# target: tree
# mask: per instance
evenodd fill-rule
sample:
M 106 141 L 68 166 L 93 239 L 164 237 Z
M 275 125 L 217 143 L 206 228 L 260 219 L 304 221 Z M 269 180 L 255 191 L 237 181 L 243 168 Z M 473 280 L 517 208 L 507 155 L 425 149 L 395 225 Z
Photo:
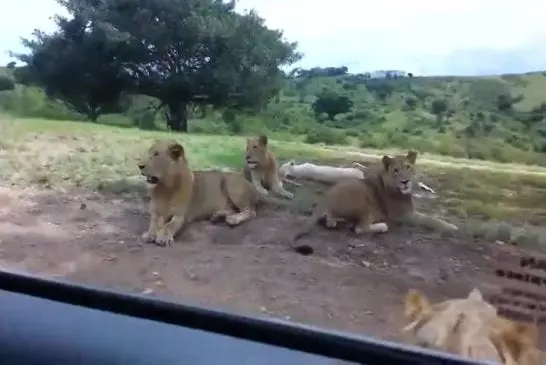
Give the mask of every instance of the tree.
M 521 94 L 515 97 L 514 97 L 509 93 L 503 93 L 498 95 L 497 94 L 496 102 L 496 106 L 499 111 L 504 112 L 508 112 L 512 111 L 513 105 L 523 100 L 523 95 Z
M 30 53 L 15 55 L 18 59 L 24 62 L 27 66 L 15 70 L 14 75 L 18 82 L 25 84 L 34 84 L 43 87 L 49 97 L 59 99 L 76 112 L 86 115 L 91 121 L 95 121 L 102 113 L 118 111 L 120 96 L 129 86 L 129 76 L 121 67 L 118 55 L 120 50 L 116 44 L 109 42 L 104 31 L 99 28 L 93 23 L 85 20 L 81 17 L 75 15 L 74 19 L 68 20 L 62 17 L 57 17 L 56 22 L 59 28 L 57 32 L 49 35 L 37 30 L 33 34 L 35 39 L 23 39 L 23 44 L 30 49 Z
M 280 66 L 291 64 L 299 59 L 300 55 L 295 51 L 296 43 L 285 42 L 282 38 L 282 32 L 266 28 L 263 19 L 253 12 L 239 14 L 234 11 L 235 2 L 224 3 L 220 0 L 57 0 L 71 12 L 101 23 L 110 33 L 111 39 L 126 46 L 130 51 L 123 54 L 124 67 L 131 73 L 139 93 L 157 98 L 167 109 L 167 122 L 172 130 L 187 131 L 187 108 L 193 103 L 232 108 L 262 108 L 272 96 L 278 93 L 283 81 Z
M 436 99 L 432 102 L 431 107 L 431 109 L 432 113 L 436 115 L 439 123 L 440 123 L 444 115 L 447 111 L 448 110 L 448 106 L 447 102 L 443 99 Z
M 414 97 L 410 97 L 412 96 L 405 98 L 405 106 L 407 109 L 408 110 L 414 110 L 418 103 L 418 100 Z
M 375 94 L 381 101 L 381 102 L 385 103 L 388 97 L 393 93 L 394 89 L 392 83 L 387 80 L 375 79 L 369 79 L 365 84 L 366 88 L 371 92 Z
M 353 104 L 352 100 L 348 97 L 344 95 L 340 95 L 333 92 L 324 90 L 317 97 L 317 98 L 312 105 L 313 110 L 316 116 L 318 116 L 323 113 L 327 115 L 329 120 L 333 120 L 336 115 L 349 112 L 352 108 Z
M 13 80 L 9 77 L 4 75 L 0 75 L 0 91 L 7 91 L 14 90 L 15 88 L 15 84 Z

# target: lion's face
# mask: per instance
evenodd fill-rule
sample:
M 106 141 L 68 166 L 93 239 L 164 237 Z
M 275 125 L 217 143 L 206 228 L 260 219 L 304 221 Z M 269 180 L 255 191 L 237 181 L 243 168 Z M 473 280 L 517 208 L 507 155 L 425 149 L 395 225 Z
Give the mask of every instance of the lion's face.
M 249 168 L 253 169 L 259 167 L 264 164 L 267 158 L 267 148 L 268 140 L 266 136 L 263 135 L 256 138 L 251 138 L 247 139 L 246 152 L 246 163 Z
M 401 194 L 406 195 L 412 194 L 412 187 L 415 173 L 414 168 L 417 156 L 416 151 L 409 151 L 406 156 L 402 156 L 398 155 L 393 157 L 385 156 L 383 157 L 382 162 L 384 169 L 382 176 L 385 185 L 394 190 L 398 190 Z
M 146 178 L 146 182 L 152 187 L 161 183 L 166 177 L 172 169 L 174 165 L 182 159 L 185 159 L 183 146 L 177 142 L 172 140 L 165 140 L 161 141 L 156 141 L 149 149 L 145 158 L 144 158 L 138 163 L 138 167 L 142 175 Z

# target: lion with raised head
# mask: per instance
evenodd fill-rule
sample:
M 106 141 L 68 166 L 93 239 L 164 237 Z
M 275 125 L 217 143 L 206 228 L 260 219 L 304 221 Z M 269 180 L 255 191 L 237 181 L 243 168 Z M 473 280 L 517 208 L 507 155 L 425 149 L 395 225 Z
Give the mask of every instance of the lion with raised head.
M 324 195 L 315 210 L 309 227 L 295 236 L 294 241 L 310 233 L 313 228 L 318 221 L 324 221 L 327 228 L 334 228 L 340 220 L 355 222 L 354 230 L 356 234 L 367 233 L 384 233 L 388 231 L 388 223 L 395 221 L 404 221 L 443 231 L 454 231 L 459 230 L 456 226 L 440 219 L 417 212 L 414 207 L 412 194 L 412 190 L 415 177 L 415 168 L 417 152 L 409 151 L 406 155 L 384 156 L 379 165 L 371 169 L 364 179 L 348 179 L 340 181 L 331 187 Z
M 167 246 L 173 243 L 175 235 L 187 224 L 194 221 L 208 219 L 213 223 L 223 219 L 230 226 L 238 225 L 256 217 L 256 205 L 259 199 L 258 193 L 252 184 L 239 174 L 227 173 L 215 171 L 192 171 L 189 166 L 185 154 L 184 147 L 178 142 L 171 140 L 163 140 L 154 142 L 149 149 L 146 157 L 137 164 L 141 174 L 145 177 L 151 192 L 151 199 L 149 208 L 151 217 L 148 230 L 141 236 L 145 241 L 152 242 L 163 246 Z
M 437 349 L 463 356 L 474 360 L 491 361 L 508 365 L 537 365 L 541 363 L 542 353 L 537 347 L 538 328 L 534 325 L 513 321 L 498 315 L 496 309 L 485 300 L 478 289 L 473 289 L 466 299 L 451 299 L 435 304 L 430 304 L 423 294 L 415 290 L 408 291 L 405 298 L 405 316 L 409 323 L 403 330 L 405 334 L 410 336 L 410 342 L 419 346 Z
M 268 149 L 268 137 L 262 134 L 261 136 L 247 139 L 245 158 L 245 163 L 243 171 L 244 177 L 253 184 L 258 192 L 263 196 L 267 196 L 269 190 L 282 197 L 289 199 L 293 199 L 294 195 L 290 192 L 284 189 L 282 182 L 279 177 L 278 165 L 274 154 Z

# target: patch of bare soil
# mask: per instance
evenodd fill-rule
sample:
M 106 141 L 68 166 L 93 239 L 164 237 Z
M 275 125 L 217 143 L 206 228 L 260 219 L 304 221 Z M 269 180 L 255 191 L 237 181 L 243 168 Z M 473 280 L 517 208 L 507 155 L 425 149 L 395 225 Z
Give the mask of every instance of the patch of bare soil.
M 396 227 L 386 235 L 358 237 L 347 233 L 320 228 L 300 242 L 313 245 L 316 254 L 309 256 L 298 255 L 288 248 L 287 240 L 309 219 L 294 209 L 275 209 L 264 207 L 255 220 L 236 228 L 210 224 L 205 222 L 191 225 L 178 239 L 172 248 L 159 247 L 141 242 L 139 236 L 147 227 L 146 203 L 142 198 L 109 196 L 84 191 L 68 195 L 0 187 L 0 267 L 62 278 L 72 281 L 206 305 L 254 315 L 266 315 L 391 339 L 399 339 L 399 330 L 402 326 L 403 296 L 410 287 L 420 289 L 434 300 L 467 295 L 471 288 L 491 283 L 493 266 L 505 253 L 506 247 L 458 237 L 447 237 L 414 228 Z

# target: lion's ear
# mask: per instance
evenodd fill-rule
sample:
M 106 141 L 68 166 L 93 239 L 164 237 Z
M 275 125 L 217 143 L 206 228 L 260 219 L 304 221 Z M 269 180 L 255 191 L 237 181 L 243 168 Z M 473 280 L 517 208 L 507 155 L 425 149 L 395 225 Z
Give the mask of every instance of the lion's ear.
M 259 141 L 261 145 L 265 147 L 266 145 L 267 147 L 268 141 L 268 137 L 264 135 L 260 135 L 262 136 L 259 136 Z
M 175 160 L 177 160 L 184 156 L 185 152 L 183 147 L 180 143 L 174 142 L 173 143 L 169 145 L 168 150 L 170 156 Z
M 385 169 L 387 170 L 389 166 L 390 166 L 392 162 L 392 158 L 386 155 L 382 157 L 382 164 L 383 164 Z
M 417 156 L 417 152 L 412 150 L 408 151 L 406 158 L 411 164 L 415 164 Z
M 469 294 L 468 299 L 473 300 L 480 301 L 484 301 L 483 296 L 481 292 L 478 288 L 474 288 Z
M 422 315 L 430 310 L 430 305 L 428 301 L 424 295 L 420 292 L 411 288 L 407 293 L 405 297 L 405 313 L 406 317 L 413 320 L 418 316 Z

